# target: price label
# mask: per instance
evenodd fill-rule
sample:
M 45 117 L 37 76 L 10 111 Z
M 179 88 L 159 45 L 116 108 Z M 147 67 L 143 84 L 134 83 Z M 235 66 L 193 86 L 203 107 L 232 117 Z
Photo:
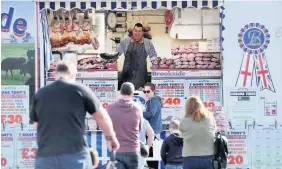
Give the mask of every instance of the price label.
M 7 159 L 4 157 L 2 157 L 1 160 L 1 166 L 6 166 L 7 164 Z
M 35 159 L 37 150 L 37 148 L 23 148 L 21 153 L 22 157 L 22 159 Z
M 207 108 L 211 108 L 215 106 L 215 103 L 213 102 L 203 102 L 204 106 Z
M 181 99 L 179 98 L 162 98 L 162 102 L 163 104 L 172 105 L 180 105 L 181 103 Z
M 108 103 L 104 103 L 102 104 L 103 108 L 107 109 L 105 108 L 107 108 L 109 104 Z
M 228 164 L 237 165 L 242 165 L 244 161 L 244 160 L 243 156 L 239 155 L 230 155 L 226 158 L 228 158 Z
M 8 115 L 2 114 L 1 117 L 1 123 L 6 123 L 10 124 L 19 123 L 23 122 L 23 119 L 22 115 Z

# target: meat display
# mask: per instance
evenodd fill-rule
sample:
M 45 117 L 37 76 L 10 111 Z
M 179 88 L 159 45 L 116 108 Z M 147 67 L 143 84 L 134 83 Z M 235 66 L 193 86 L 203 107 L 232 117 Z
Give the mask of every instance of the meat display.
M 66 11 L 66 10 L 61 9 L 53 12 L 53 17 L 51 22 L 50 31 L 50 36 L 51 46 L 54 47 L 61 47 L 65 46 L 69 43 L 72 43 L 80 45 L 88 44 L 91 45 L 96 51 L 99 47 L 99 43 L 96 37 L 92 35 L 93 31 L 92 30 L 92 21 L 89 15 L 88 10 L 85 10 L 83 15 L 82 16 L 77 12 L 77 8 L 70 11 Z
M 220 57 L 219 53 L 213 53 L 199 52 L 199 46 L 198 42 L 194 42 L 190 45 L 180 45 L 172 47 L 171 50 L 172 57 L 171 59 L 165 58 L 160 58 L 160 57 L 152 62 L 152 69 L 219 69 L 221 68 L 220 61 Z
M 115 70 L 117 69 L 117 65 L 114 61 L 114 63 L 109 63 L 105 60 L 99 57 L 97 56 L 99 55 L 96 55 L 91 57 L 85 58 L 78 60 L 78 64 L 77 69 L 79 70 L 83 70 L 100 69 L 111 69 Z

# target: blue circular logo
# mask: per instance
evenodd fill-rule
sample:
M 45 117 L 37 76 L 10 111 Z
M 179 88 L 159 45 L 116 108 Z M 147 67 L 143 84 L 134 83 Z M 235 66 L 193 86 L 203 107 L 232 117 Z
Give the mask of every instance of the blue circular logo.
M 139 96 L 134 96 L 133 99 L 135 102 L 139 102 L 143 104 L 144 106 L 146 101 L 145 100 L 145 99 Z
M 270 35 L 268 31 L 265 27 L 265 26 L 258 23 L 252 23 L 245 25 L 240 31 L 240 32 L 238 36 L 238 42 L 241 49 L 242 47 L 243 51 L 244 51 L 251 54 L 257 54 L 263 52 L 268 46 L 270 42 Z

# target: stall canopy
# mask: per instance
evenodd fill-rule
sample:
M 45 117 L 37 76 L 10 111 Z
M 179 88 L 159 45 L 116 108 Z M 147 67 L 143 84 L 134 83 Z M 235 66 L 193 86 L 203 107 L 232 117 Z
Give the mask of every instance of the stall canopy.
M 169 9 L 178 7 L 179 8 L 184 8 L 193 7 L 199 9 L 200 9 L 204 7 L 213 8 L 217 8 L 217 7 L 222 5 L 223 0 L 201 0 L 175 1 L 166 1 L 156 0 L 146 1 L 138 0 L 134 1 L 128 0 L 119 0 L 113 1 L 109 0 L 97 1 L 93 2 L 95 1 L 79 2 L 80 1 L 72 2 L 61 2 L 39 1 L 39 6 L 40 10 L 44 9 L 50 9 L 57 10 L 61 8 L 69 9 L 76 8 L 83 9 L 94 8 L 97 10 L 131 10 L 160 9 L 164 8 Z

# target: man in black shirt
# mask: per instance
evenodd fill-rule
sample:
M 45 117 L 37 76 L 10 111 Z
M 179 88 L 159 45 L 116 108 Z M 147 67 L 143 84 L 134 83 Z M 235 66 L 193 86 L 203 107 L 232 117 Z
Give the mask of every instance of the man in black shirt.
M 87 87 L 81 84 L 75 82 L 76 68 L 71 63 L 62 62 L 57 65 L 55 75 L 56 81 L 51 84 L 40 89 L 36 94 L 34 98 L 30 113 L 30 119 L 37 127 L 37 137 L 38 147 L 35 164 L 35 169 L 91 169 L 92 167 L 90 153 L 87 147 L 85 132 L 86 131 L 85 120 L 86 112 L 92 114 L 97 123 L 104 132 L 107 142 L 108 147 L 110 151 L 119 149 L 119 144 L 114 132 L 111 120 L 106 110 L 101 105 L 101 104 L 93 92 Z

